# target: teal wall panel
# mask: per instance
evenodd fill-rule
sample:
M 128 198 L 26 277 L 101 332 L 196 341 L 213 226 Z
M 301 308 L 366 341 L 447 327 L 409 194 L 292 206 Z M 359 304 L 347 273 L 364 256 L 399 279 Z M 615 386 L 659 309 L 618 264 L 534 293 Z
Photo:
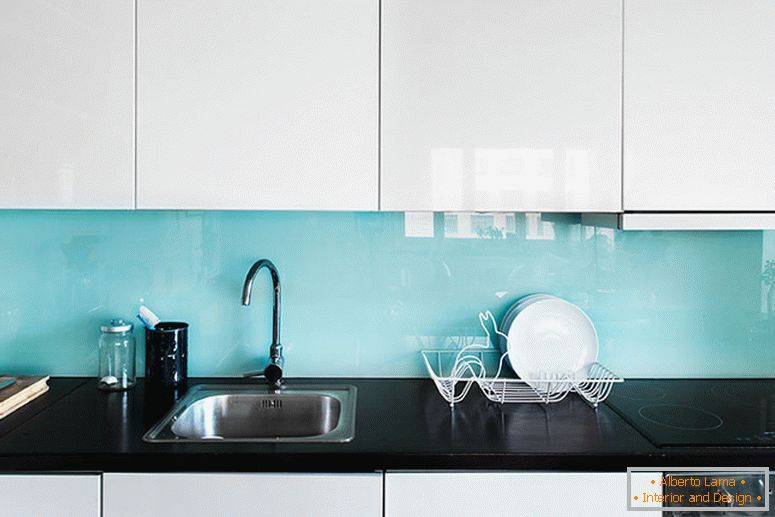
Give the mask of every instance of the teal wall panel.
M 418 350 L 461 342 L 481 334 L 476 313 L 490 308 L 499 318 L 517 297 L 540 290 L 564 297 L 588 311 L 601 338 L 600 361 L 625 377 L 731 377 L 772 376 L 775 371 L 775 293 L 768 295 L 775 278 L 775 232 L 625 232 L 582 226 L 575 217 L 549 214 L 440 214 L 283 212 L 85 211 L 4 211 L 0 213 L 0 371 L 79 375 L 96 374 L 98 324 L 113 317 L 134 318 L 139 303 L 145 303 L 165 319 L 190 321 L 190 375 L 234 376 L 261 367 L 269 348 L 271 303 L 268 274 L 258 278 L 251 307 L 240 306 L 240 290 L 247 270 L 256 258 L 268 257 L 278 265 L 284 285 L 282 338 L 289 376 L 425 376 Z M 137 332 L 140 353 L 143 345 L 142 332 Z

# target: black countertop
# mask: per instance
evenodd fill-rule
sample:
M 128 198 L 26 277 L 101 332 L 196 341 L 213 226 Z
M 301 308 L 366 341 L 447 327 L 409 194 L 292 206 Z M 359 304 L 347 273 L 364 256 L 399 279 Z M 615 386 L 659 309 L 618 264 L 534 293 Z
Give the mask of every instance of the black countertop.
M 84 379 L 74 378 L 53 378 L 48 381 L 49 387 L 49 391 L 0 420 L 0 438 L 7 434 L 52 405 L 73 391 L 84 383 Z
M 631 466 L 755 466 L 775 468 L 775 448 L 657 448 L 606 405 L 594 410 L 575 395 L 549 407 L 535 404 L 496 405 L 489 402 L 474 391 L 451 412 L 428 379 L 336 379 L 292 380 L 288 383 L 325 384 L 352 384 L 358 388 L 355 439 L 345 444 L 191 443 L 145 443 L 141 437 L 171 407 L 172 399 L 148 393 L 142 379 L 134 390 L 124 393 L 104 393 L 97 390 L 95 379 L 52 379 L 50 392 L 0 423 L 0 471 L 230 471 L 299 471 L 318 472 L 431 469 L 570 470 L 619 471 Z M 233 379 L 194 379 L 188 385 L 243 383 Z

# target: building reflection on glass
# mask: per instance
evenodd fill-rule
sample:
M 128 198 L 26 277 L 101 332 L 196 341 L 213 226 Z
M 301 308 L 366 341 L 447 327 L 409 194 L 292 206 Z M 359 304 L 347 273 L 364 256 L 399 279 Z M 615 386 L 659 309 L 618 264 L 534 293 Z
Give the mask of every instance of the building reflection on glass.
M 591 172 L 594 160 L 588 149 L 567 148 L 560 150 L 549 148 L 476 148 L 471 151 L 453 147 L 432 149 L 430 153 L 432 206 L 441 209 L 453 207 L 504 206 L 522 206 L 527 208 L 549 203 L 563 208 L 588 205 L 591 195 Z
M 761 262 L 762 274 L 761 297 L 761 312 L 768 318 L 775 316 L 775 231 L 762 231 L 762 255 Z
M 463 194 L 465 187 L 463 183 L 463 150 L 458 148 L 440 148 L 431 150 L 432 189 L 433 207 L 449 207 L 460 206 L 463 201 Z
M 445 212 L 444 217 L 444 238 L 503 239 L 516 235 L 516 215 L 511 213 L 461 213 Z
M 555 240 L 555 222 L 545 220 L 542 213 L 527 213 L 523 214 L 509 213 L 481 213 L 459 212 L 444 212 L 439 214 L 441 231 L 436 232 L 437 219 L 433 212 L 405 212 L 404 217 L 404 237 L 433 237 L 439 234 L 445 238 L 456 239 L 507 239 L 520 238 L 528 240 Z
M 508 148 L 502 149 L 489 149 L 479 148 L 474 150 L 475 176 L 475 189 L 477 193 L 477 201 L 484 197 L 500 199 L 503 193 L 516 193 L 516 197 L 522 204 L 529 206 L 537 201 L 541 194 L 553 190 L 555 178 L 554 169 L 555 158 L 553 149 Z

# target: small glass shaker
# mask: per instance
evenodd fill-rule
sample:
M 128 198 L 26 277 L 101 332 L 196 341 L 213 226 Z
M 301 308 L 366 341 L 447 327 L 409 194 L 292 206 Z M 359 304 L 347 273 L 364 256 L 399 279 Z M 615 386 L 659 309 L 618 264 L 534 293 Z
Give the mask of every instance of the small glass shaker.
M 132 332 L 133 325 L 120 319 L 115 319 L 106 324 L 101 326 L 101 333 L 99 341 L 99 368 L 98 385 L 99 389 L 107 391 L 118 391 L 130 389 L 135 386 L 136 380 L 135 360 L 136 354 L 136 345 L 134 336 Z

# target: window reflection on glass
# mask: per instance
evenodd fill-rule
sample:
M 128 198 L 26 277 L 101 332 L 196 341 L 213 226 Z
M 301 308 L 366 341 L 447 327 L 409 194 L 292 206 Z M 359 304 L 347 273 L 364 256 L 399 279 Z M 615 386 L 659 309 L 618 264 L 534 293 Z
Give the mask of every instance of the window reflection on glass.
M 517 228 L 516 217 L 514 213 L 462 213 L 446 212 L 444 216 L 444 238 L 469 239 L 503 239 L 510 238 L 516 235 Z
M 494 226 L 494 214 L 472 214 L 470 217 L 470 222 L 471 230 L 474 234 L 482 236 L 491 233 L 499 233 L 501 229 Z
M 583 225 L 585 226 L 581 226 L 583 233 L 584 240 L 590 240 L 596 237 L 602 237 L 608 240 L 612 243 L 615 239 L 616 233 L 614 229 L 610 228 L 591 226 Z
M 478 192 L 486 192 L 499 193 L 505 191 L 517 191 L 525 194 L 527 201 L 539 193 L 551 190 L 553 185 L 554 153 L 552 149 L 509 148 L 501 149 L 491 149 L 477 148 L 474 152 L 476 172 L 475 187 Z
M 571 206 L 575 205 L 582 206 L 590 202 L 591 194 L 590 163 L 590 154 L 588 150 L 582 149 L 565 149 L 565 200 L 567 205 Z
M 556 240 L 555 226 L 557 222 L 544 220 L 544 215 L 540 213 L 489 213 L 447 212 L 436 214 L 432 212 L 404 212 L 404 237 L 431 238 L 441 233 L 444 238 L 461 239 L 488 239 L 497 240 L 519 238 L 530 240 Z M 594 235 L 601 235 L 604 231 L 613 239 L 614 234 L 613 230 L 601 228 L 597 234 L 594 227 L 584 227 L 584 238 L 589 239 Z M 436 232 L 436 224 L 443 225 L 443 231 Z
M 506 214 L 505 220 L 506 226 L 505 230 L 507 234 L 516 234 L 516 216 L 513 214 Z
M 438 148 L 431 151 L 432 187 L 432 193 L 433 205 L 437 207 L 452 207 L 461 206 L 464 187 L 463 182 L 463 150 L 459 148 Z
M 526 227 L 526 239 L 531 240 L 554 240 L 555 238 L 554 223 L 543 221 L 540 213 L 525 213 Z
M 449 234 L 454 235 L 458 233 L 458 214 L 450 213 L 444 213 L 444 222 L 445 236 Z
M 430 238 L 434 237 L 434 212 L 404 212 L 404 235 L 407 237 L 411 237 Z
M 762 269 L 761 304 L 761 313 L 765 315 L 769 318 L 775 317 L 775 231 L 762 231 L 762 254 L 761 265 Z
M 462 206 L 495 206 L 506 203 L 526 207 L 535 206 L 543 200 L 549 199 L 557 201 L 567 206 L 586 206 L 591 198 L 591 164 L 593 157 L 588 149 L 568 148 L 475 148 L 472 155 L 470 149 L 454 148 L 435 148 L 430 151 L 432 205 L 439 208 Z

